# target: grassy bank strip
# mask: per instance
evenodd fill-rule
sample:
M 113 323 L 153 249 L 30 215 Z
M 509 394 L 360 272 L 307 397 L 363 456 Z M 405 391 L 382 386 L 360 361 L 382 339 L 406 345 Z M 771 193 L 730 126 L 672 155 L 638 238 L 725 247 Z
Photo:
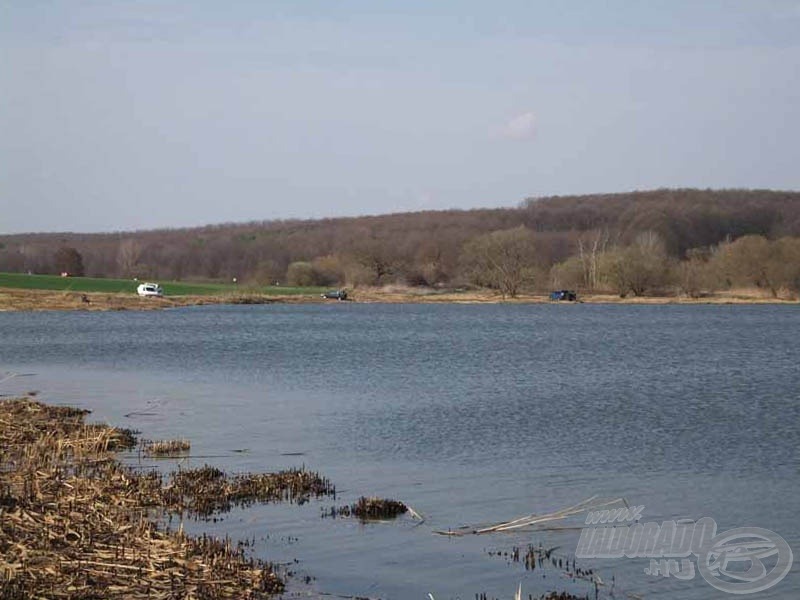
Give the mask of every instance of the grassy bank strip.
M 80 311 L 151 310 L 213 304 L 245 304 L 306 303 L 323 302 L 319 295 L 270 295 L 250 293 L 228 293 L 221 295 L 195 295 L 156 297 L 140 297 L 135 294 L 116 294 L 93 292 L 77 292 L 4 288 L 0 287 L 0 311 L 82 310 Z
M 247 557 L 242 546 L 235 546 L 228 540 L 190 536 L 158 526 L 167 511 L 193 513 L 201 516 L 249 502 L 293 500 L 327 492 L 332 486 L 318 475 L 301 470 L 262 475 L 237 475 L 233 483 L 216 469 L 210 478 L 206 468 L 174 475 L 167 486 L 159 472 L 141 472 L 122 464 L 112 453 L 135 446 L 136 441 L 130 432 L 85 422 L 86 410 L 49 406 L 26 398 L 0 401 L 0 599 L 46 598 L 263 598 L 283 590 L 284 585 L 269 563 Z
M 31 275 L 19 273 L 0 273 L 0 288 L 81 292 L 92 292 L 116 294 L 125 293 L 135 294 L 139 282 L 130 280 L 81 277 L 63 277 L 51 275 Z M 216 283 L 169 282 L 160 282 L 166 296 L 239 294 L 248 293 L 267 295 L 318 295 L 324 289 L 313 287 L 264 286 L 250 286 Z

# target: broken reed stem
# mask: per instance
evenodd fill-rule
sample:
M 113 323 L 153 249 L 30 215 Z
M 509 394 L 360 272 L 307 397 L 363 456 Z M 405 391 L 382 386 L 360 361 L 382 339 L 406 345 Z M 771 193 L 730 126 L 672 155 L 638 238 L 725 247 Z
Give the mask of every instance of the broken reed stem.
M 447 530 L 435 531 L 436 534 L 450 536 L 459 536 L 471 534 L 481 535 L 482 534 L 506 532 L 564 519 L 568 517 L 615 504 L 626 504 L 624 498 L 608 499 L 598 499 L 595 495 L 573 506 L 542 515 L 533 514 L 508 521 L 482 527 L 464 527 L 454 530 Z

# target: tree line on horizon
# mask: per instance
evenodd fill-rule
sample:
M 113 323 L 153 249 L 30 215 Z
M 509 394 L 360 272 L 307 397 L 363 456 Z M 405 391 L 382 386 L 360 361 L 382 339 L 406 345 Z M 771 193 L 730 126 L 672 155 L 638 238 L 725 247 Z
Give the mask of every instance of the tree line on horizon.
M 665 189 L 618 194 L 530 198 L 515 208 L 435 211 L 334 219 L 254 222 L 200 227 L 100 234 L 50 233 L 0 236 L 0 271 L 82 275 L 133 279 L 238 281 L 246 285 L 348 286 L 352 287 L 396 284 L 433 287 L 484 286 L 511 297 L 523 291 L 567 288 L 585 292 L 611 292 L 623 295 L 681 293 L 694 296 L 731 287 L 759 287 L 774 295 L 800 292 L 800 193 L 763 190 L 727 190 Z

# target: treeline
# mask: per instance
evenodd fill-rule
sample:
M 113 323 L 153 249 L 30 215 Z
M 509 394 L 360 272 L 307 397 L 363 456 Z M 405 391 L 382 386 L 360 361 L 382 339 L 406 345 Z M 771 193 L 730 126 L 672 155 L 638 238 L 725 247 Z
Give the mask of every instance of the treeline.
M 712 246 L 689 249 L 682 260 L 670 255 L 664 241 L 656 232 L 648 231 L 638 235 L 628 246 L 609 245 L 606 233 L 599 233 L 580 249 L 579 254 L 553 266 L 550 273 L 554 287 L 572 288 L 592 292 L 613 292 L 621 296 L 668 295 L 676 293 L 696 298 L 721 290 L 736 288 L 759 288 L 776 298 L 783 292 L 793 296 L 800 292 L 800 237 L 782 237 L 776 240 L 770 240 L 761 235 L 747 235 Z
M 799 288 L 791 268 L 777 266 L 794 260 L 800 229 L 800 193 L 759 190 L 661 190 L 621 194 L 530 198 L 516 208 L 438 211 L 306 221 L 275 221 L 105 234 L 25 234 L 0 236 L 0 271 L 84 274 L 97 277 L 134 277 L 167 280 L 233 280 L 252 284 L 339 285 L 486 286 L 511 296 L 526 288 L 570 287 L 585 291 L 612 291 L 622 294 L 650 294 L 676 290 L 695 295 L 725 286 L 754 285 L 777 292 Z

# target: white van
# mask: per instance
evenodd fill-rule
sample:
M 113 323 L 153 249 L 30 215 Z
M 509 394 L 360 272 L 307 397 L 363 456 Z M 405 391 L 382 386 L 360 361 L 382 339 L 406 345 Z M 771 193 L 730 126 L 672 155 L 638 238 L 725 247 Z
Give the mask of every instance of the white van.
M 155 283 L 148 283 L 141 283 L 137 288 L 138 295 L 142 297 L 155 296 L 159 297 L 163 296 L 163 290 L 161 286 Z

